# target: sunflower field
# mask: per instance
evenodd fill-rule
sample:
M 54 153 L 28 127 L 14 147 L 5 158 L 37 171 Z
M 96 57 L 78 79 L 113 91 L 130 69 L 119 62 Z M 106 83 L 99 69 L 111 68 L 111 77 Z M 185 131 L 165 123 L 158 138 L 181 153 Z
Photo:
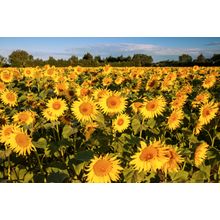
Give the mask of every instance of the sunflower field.
M 46 183 L 50 182 L 83 183 L 89 182 L 98 183 L 123 183 L 196 182 L 220 182 L 220 67 L 113 67 L 109 66 L 99 67 L 74 67 L 58 68 L 47 65 L 43 67 L 29 68 L 0 68 L 0 182 L 28 183 L 39 182 Z

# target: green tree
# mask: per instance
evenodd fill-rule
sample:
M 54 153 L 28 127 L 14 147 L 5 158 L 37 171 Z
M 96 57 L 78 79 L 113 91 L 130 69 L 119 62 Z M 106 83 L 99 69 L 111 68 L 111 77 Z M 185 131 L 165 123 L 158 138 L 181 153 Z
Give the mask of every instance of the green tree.
M 9 56 L 9 64 L 10 62 L 11 66 L 16 67 L 25 67 L 30 66 L 32 65 L 33 57 L 32 55 L 28 54 L 29 53 L 23 50 L 15 50 L 17 51 L 13 51 Z
M 79 61 L 77 56 L 73 55 L 68 59 L 70 65 L 73 66 L 77 66 Z
M 183 65 L 188 65 L 192 63 L 192 57 L 190 55 L 186 54 L 181 54 L 183 55 L 179 56 L 179 63 Z
M 0 67 L 4 66 L 6 63 L 6 58 L 4 58 L 4 57 L 0 55 Z
M 150 56 L 143 54 L 135 54 L 132 58 L 132 60 L 131 60 L 134 66 L 150 66 L 152 63 L 153 62 L 153 58 Z
M 83 60 L 93 60 L 93 56 L 89 53 L 87 53 L 83 56 Z

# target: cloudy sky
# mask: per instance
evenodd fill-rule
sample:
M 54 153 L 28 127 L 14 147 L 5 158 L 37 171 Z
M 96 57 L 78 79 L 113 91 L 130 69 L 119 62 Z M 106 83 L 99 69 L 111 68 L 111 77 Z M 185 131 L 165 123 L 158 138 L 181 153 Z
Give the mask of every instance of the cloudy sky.
M 49 37 L 35 38 L 31 37 L 27 38 L 0 38 L 0 55 L 7 57 L 13 50 L 20 49 L 25 50 L 37 58 L 47 59 L 50 55 L 56 58 L 62 58 L 66 59 L 73 55 L 81 57 L 87 52 L 88 52 L 95 56 L 99 55 L 103 57 L 109 56 L 132 55 L 136 53 L 142 53 L 153 56 L 154 61 L 166 60 L 168 59 L 177 60 L 179 55 L 186 53 L 190 55 L 194 58 L 202 53 L 204 55 L 209 58 L 215 53 L 220 53 L 220 38 L 202 38 L 204 37 L 185 38 L 175 37 L 171 38 L 153 37 L 139 38 L 130 37 L 100 38 L 96 37 L 88 38 L 53 38 Z

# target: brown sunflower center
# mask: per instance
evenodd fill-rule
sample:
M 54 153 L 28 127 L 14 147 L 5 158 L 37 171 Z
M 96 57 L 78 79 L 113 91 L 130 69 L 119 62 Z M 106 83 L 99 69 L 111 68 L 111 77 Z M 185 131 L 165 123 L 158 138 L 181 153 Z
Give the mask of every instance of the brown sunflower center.
M 92 104 L 91 104 L 87 102 L 83 103 L 82 103 L 79 108 L 80 113 L 84 115 L 91 115 L 93 112 L 93 108 Z
M 55 101 L 52 105 L 53 109 L 58 110 L 61 108 L 61 103 L 59 101 Z
M 107 106 L 112 109 L 114 109 L 120 106 L 121 102 L 119 97 L 115 96 L 112 96 L 108 98 L 107 101 Z
M 158 106 L 157 102 L 154 101 L 156 100 L 151 100 L 153 101 L 149 101 L 146 106 L 146 109 L 149 111 L 155 111 L 156 110 Z
M 4 73 L 3 76 L 3 78 L 7 80 L 10 79 L 11 75 L 8 73 Z
M 99 160 L 95 163 L 93 167 L 95 175 L 99 176 L 103 176 L 108 175 L 112 168 L 112 163 L 109 161 L 102 159 L 100 160 Z
M 203 114 L 204 117 L 209 116 L 211 113 L 210 109 L 204 109 L 202 114 Z
M 28 113 L 20 113 L 19 117 L 18 117 L 20 121 L 25 122 L 27 121 L 29 117 Z
M 141 159 L 139 160 L 145 161 L 153 159 L 156 155 L 157 157 L 157 150 L 155 148 L 151 148 L 147 147 L 148 148 L 144 148 L 141 153 L 139 157 Z
M 15 138 L 16 142 L 19 147 L 27 148 L 29 144 L 29 139 L 27 135 L 25 134 L 20 133 L 18 134 L 17 134 Z
M 13 101 L 11 102 L 15 101 L 15 95 L 11 92 L 10 92 L 6 94 L 6 98 L 10 101 Z
M 123 118 L 119 118 L 117 122 L 118 125 L 120 126 L 124 124 L 124 119 Z

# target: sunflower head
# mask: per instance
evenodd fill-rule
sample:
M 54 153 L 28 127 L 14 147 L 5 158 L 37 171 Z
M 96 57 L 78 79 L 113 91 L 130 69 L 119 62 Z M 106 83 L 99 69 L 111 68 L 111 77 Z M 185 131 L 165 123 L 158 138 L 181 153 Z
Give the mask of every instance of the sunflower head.
M 208 149 L 209 146 L 208 145 L 206 142 L 201 143 L 199 146 L 198 145 L 195 151 L 194 158 L 195 165 L 198 167 L 201 165 L 206 158 L 206 156 Z
M 130 121 L 130 117 L 126 114 L 120 114 L 122 115 L 118 115 L 116 118 L 116 119 L 113 120 L 113 128 L 115 131 L 122 132 L 129 127 Z
M 98 157 L 95 156 L 91 161 L 90 165 L 89 165 L 87 170 L 88 172 L 86 176 L 87 176 L 87 180 L 88 182 L 97 183 L 109 183 L 112 181 L 116 182 L 117 181 L 120 179 L 119 174 L 121 173 L 122 169 L 122 168 L 120 165 L 120 161 L 115 157 L 113 157 L 108 154 L 106 154 L 106 155 Z
M 1 99 L 3 103 L 12 107 L 16 105 L 17 105 L 17 94 L 13 91 L 9 90 L 5 90 L 1 95 Z

